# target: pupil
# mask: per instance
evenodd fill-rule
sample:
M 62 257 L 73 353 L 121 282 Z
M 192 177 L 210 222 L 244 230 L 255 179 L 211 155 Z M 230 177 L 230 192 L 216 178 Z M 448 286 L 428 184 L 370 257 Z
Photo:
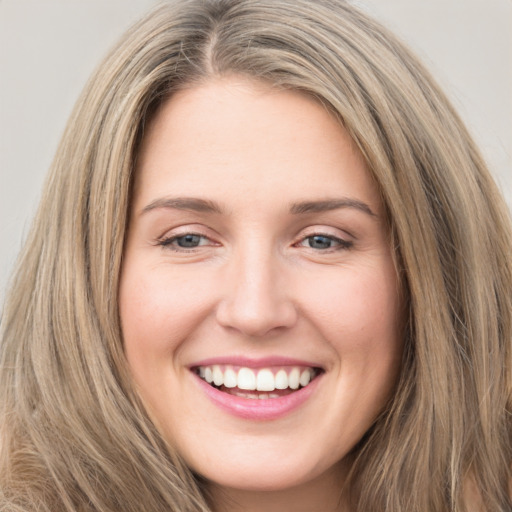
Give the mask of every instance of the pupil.
M 330 248 L 331 246 L 332 240 L 329 238 L 324 236 L 318 235 L 309 238 L 310 247 L 317 249 L 323 249 Z
M 177 238 L 177 242 L 180 247 L 189 248 L 198 246 L 200 242 L 200 236 L 198 235 L 189 234 L 181 237 Z

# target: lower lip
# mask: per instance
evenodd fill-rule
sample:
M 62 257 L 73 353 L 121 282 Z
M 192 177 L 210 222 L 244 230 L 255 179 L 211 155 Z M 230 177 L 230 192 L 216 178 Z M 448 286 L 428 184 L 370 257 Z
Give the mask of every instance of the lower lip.
M 278 398 L 266 399 L 251 399 L 239 397 L 225 392 L 220 391 L 204 381 L 199 376 L 194 375 L 200 387 L 214 404 L 225 411 L 241 418 L 251 420 L 270 420 L 277 419 L 293 411 L 298 408 L 308 400 L 317 388 L 322 375 L 318 376 L 305 387 L 292 393 Z

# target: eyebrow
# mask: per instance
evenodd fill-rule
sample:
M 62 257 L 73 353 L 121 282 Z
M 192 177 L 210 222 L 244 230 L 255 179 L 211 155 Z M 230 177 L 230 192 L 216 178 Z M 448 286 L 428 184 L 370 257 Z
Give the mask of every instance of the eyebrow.
M 175 198 L 160 198 L 153 201 L 142 209 L 141 215 L 155 209 L 164 208 L 198 212 L 203 213 L 215 213 L 219 214 L 222 213 L 222 209 L 216 202 L 199 198 L 183 197 L 179 197 Z
M 293 214 L 298 214 L 317 213 L 339 209 L 350 208 L 356 209 L 373 217 L 377 216 L 371 209 L 368 204 L 356 199 L 348 198 L 342 198 L 338 199 L 331 199 L 316 201 L 308 201 L 293 203 L 289 211 Z
M 290 213 L 294 215 L 299 215 L 313 213 L 317 213 L 348 208 L 356 209 L 375 218 L 376 215 L 367 204 L 359 200 L 351 198 L 339 198 L 337 199 L 332 199 L 313 201 L 305 201 L 292 203 L 290 209 Z M 160 208 L 209 213 L 222 214 L 223 210 L 219 204 L 213 201 L 199 198 L 187 197 L 179 197 L 173 198 L 163 197 L 155 200 L 142 209 L 141 214 Z

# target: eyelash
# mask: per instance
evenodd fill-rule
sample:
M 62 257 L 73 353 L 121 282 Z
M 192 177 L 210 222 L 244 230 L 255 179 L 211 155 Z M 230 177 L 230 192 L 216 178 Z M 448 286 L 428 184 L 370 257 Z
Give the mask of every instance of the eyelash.
M 158 245 L 176 252 L 193 252 L 202 246 L 200 245 L 190 248 L 173 246 L 173 242 L 188 237 L 200 237 L 198 238 L 209 240 L 209 238 L 201 233 L 189 232 L 185 233 L 162 238 L 157 243 Z
M 329 247 L 321 249 L 310 247 L 306 247 L 316 252 L 328 253 L 351 249 L 353 246 L 353 242 L 339 238 L 327 233 L 313 233 L 303 237 L 297 242 L 292 245 L 295 247 L 300 247 L 303 242 L 310 241 L 315 238 L 324 238 L 337 244 L 335 247 Z M 190 232 L 166 237 L 158 240 L 157 245 L 176 252 L 187 253 L 194 252 L 203 245 L 200 244 L 191 248 L 174 246 L 173 243 L 180 239 L 183 239 L 187 237 L 198 237 L 203 240 L 211 240 L 206 236 L 199 233 Z M 215 246 L 219 244 L 211 244 Z
M 316 238 L 324 238 L 333 242 L 338 245 L 334 247 L 330 247 L 323 249 L 316 249 L 312 247 L 307 247 L 310 249 L 321 252 L 326 252 L 328 253 L 351 249 L 353 245 L 353 242 L 337 237 L 333 236 L 332 234 L 322 233 L 312 233 L 302 238 L 298 243 L 294 244 L 294 246 L 300 246 L 304 242 Z

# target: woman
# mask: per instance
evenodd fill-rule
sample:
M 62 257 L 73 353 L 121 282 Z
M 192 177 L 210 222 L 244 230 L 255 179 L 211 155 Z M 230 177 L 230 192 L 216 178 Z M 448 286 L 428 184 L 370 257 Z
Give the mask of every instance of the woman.
M 416 60 L 381 26 L 344 2 L 191 0 L 163 4 L 129 31 L 98 70 L 79 101 L 57 155 L 3 315 L 1 360 L 2 420 L 1 482 L 3 510 L 194 511 L 275 510 L 510 511 L 511 411 L 512 241 L 509 214 L 468 134 L 448 102 Z

